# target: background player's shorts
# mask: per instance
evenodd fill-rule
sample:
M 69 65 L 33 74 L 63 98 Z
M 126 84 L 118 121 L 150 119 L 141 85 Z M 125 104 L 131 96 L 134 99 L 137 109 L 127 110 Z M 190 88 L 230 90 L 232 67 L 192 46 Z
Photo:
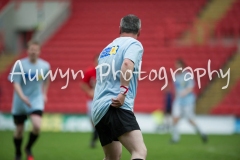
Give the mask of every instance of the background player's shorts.
M 24 114 L 20 115 L 17 115 L 13 114 L 13 118 L 14 122 L 16 125 L 20 124 L 24 124 L 25 120 L 27 119 L 28 115 Z M 43 111 L 40 110 L 36 110 L 31 113 L 29 114 L 31 115 L 33 114 L 37 115 L 42 116 L 43 112 Z
M 172 116 L 175 117 L 179 117 L 183 116 L 189 119 L 190 119 L 194 118 L 195 114 L 195 104 L 192 104 L 182 105 L 179 103 L 174 103 L 173 105 L 172 112 Z
M 117 108 L 112 107 L 110 106 L 108 111 L 107 112 L 100 121 L 95 127 L 98 133 L 100 141 L 102 146 L 104 146 L 112 142 L 113 141 L 118 141 L 118 137 L 119 137 L 125 133 L 128 132 L 135 130 L 140 130 L 140 128 L 136 120 L 136 118 L 133 112 L 128 110 Z

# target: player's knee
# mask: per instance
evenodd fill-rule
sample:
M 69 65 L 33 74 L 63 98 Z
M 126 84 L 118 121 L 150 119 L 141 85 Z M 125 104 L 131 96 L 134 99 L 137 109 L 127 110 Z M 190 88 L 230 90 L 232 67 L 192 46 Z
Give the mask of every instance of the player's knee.
M 15 138 L 21 138 L 23 136 L 24 126 L 22 125 L 18 125 L 20 126 L 17 126 L 14 134 Z
M 145 159 L 147 155 L 147 149 L 145 145 L 144 145 L 141 150 L 141 154 Z
M 40 132 L 41 128 L 41 126 L 39 125 L 33 125 L 33 131 L 36 135 L 37 134 Z
M 23 135 L 23 131 L 17 131 L 16 129 L 15 134 L 15 138 L 21 138 Z
M 139 158 L 145 159 L 147 155 L 147 149 L 145 145 L 141 146 L 143 147 L 140 147 L 136 150 L 132 152 L 132 155 L 134 155 L 134 157 Z

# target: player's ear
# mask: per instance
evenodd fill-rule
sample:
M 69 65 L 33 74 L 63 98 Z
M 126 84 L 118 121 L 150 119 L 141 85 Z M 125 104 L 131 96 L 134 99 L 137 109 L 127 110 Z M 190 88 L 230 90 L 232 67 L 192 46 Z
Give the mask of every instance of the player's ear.
M 119 34 L 121 34 L 121 27 L 119 25 Z
M 140 29 L 137 34 L 138 38 L 140 35 L 141 29 Z

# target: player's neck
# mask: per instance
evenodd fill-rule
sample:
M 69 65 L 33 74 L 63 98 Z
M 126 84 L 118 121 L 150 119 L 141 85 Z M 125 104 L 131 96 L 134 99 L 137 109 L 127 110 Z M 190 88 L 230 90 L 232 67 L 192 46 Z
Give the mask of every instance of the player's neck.
M 121 32 L 120 37 L 130 37 L 136 39 L 138 38 L 138 35 L 131 33 L 122 33 Z
M 33 64 L 36 64 L 37 63 L 37 59 L 30 59 L 29 57 L 29 62 Z

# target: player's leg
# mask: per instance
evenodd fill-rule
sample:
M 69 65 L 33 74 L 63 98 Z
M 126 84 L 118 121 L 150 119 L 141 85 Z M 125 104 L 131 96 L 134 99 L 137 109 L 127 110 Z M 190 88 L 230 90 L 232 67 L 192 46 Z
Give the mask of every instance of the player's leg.
M 20 160 L 21 158 L 22 153 L 21 151 L 21 147 L 23 138 L 24 126 L 24 122 L 27 118 L 27 116 L 25 115 L 13 115 L 14 123 L 16 128 L 14 132 L 13 143 L 14 141 L 15 153 L 15 158 L 16 160 Z
M 133 112 L 131 111 L 119 108 L 120 109 L 112 108 L 113 111 L 112 120 L 113 121 L 112 126 L 114 127 L 113 130 L 114 136 L 115 134 L 117 138 L 123 145 L 131 154 L 131 159 L 137 159 L 142 160 L 146 159 L 147 151 L 146 146 L 145 146 L 141 131 L 136 119 L 136 118 Z
M 193 126 L 195 130 L 200 136 L 203 142 L 207 142 L 208 139 L 207 138 L 206 133 L 205 135 L 197 124 L 194 119 L 195 115 L 195 105 L 193 105 L 195 104 L 184 107 L 186 116 L 187 116 L 189 123 Z
M 104 152 L 105 156 L 104 160 L 120 160 L 122 151 L 122 144 L 118 141 L 113 141 L 113 142 L 104 146 L 103 147 Z
M 171 117 L 171 116 L 170 112 L 169 112 L 165 114 L 165 123 L 167 132 L 170 132 L 170 128 L 172 123 L 170 122 L 172 122 Z
M 168 104 L 166 107 L 165 118 L 166 124 L 167 132 L 170 132 L 172 123 L 171 112 L 172 108 L 171 104 Z
M 95 148 L 96 147 L 96 143 L 98 138 L 98 135 L 97 131 L 94 126 L 92 122 L 92 120 L 90 120 L 93 128 L 92 136 L 91 139 L 91 143 L 90 144 L 91 148 Z
M 94 148 L 96 146 L 96 142 L 98 138 L 98 134 L 96 129 L 94 128 L 93 134 L 92 137 L 92 143 L 94 144 Z
M 92 124 L 93 129 L 90 145 L 93 149 L 94 148 L 96 147 L 96 143 L 98 138 L 98 134 L 97 131 L 94 126 L 92 122 L 91 113 L 92 101 L 87 101 L 87 109 L 88 115 L 90 119 L 91 124 Z
M 125 133 L 118 138 L 119 140 L 123 145 L 131 154 L 131 160 L 145 160 L 147 155 L 147 149 L 144 143 L 143 137 L 141 131 L 139 130 L 135 130 Z
M 176 101 L 173 106 L 172 113 L 172 138 L 171 142 L 176 143 L 180 140 L 180 136 L 179 132 L 178 127 L 177 125 L 180 119 L 181 113 L 181 107 Z
M 30 132 L 28 142 L 25 149 L 26 153 L 30 160 L 30 156 L 32 159 L 32 152 L 31 150 L 33 145 L 36 141 L 38 139 L 41 127 L 42 115 L 42 111 L 38 110 L 39 111 L 35 111 L 30 114 L 30 118 L 33 128 L 34 129 Z
M 115 136 L 114 137 L 112 122 L 113 122 L 112 118 L 117 116 L 114 113 L 112 108 L 110 108 L 100 121 L 98 123 L 95 127 L 97 131 L 99 138 L 101 144 L 103 148 L 105 156 L 104 160 L 119 160 L 121 156 L 122 150 L 122 146 L 121 144 Z

